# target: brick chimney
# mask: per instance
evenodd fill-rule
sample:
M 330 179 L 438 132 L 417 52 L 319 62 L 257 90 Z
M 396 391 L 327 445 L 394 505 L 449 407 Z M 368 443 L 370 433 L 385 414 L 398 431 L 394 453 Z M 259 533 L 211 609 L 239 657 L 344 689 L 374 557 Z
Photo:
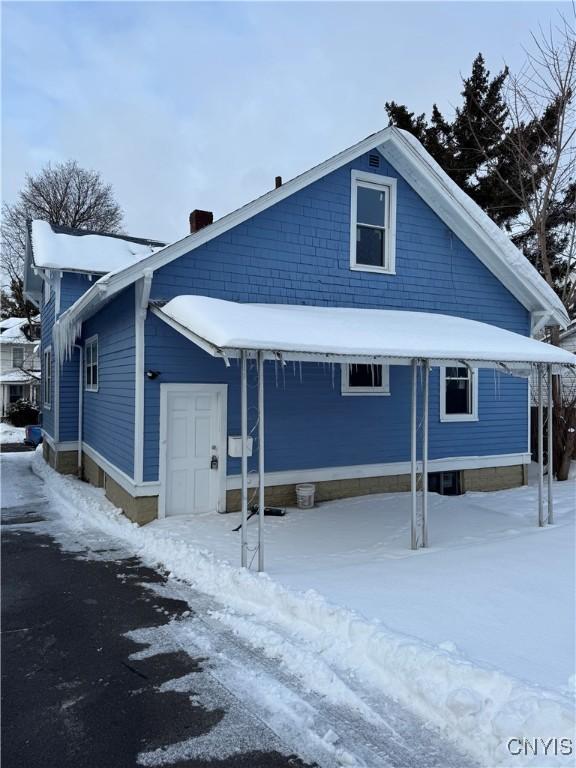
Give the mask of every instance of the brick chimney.
M 189 218 L 190 228 L 190 232 L 194 233 L 213 223 L 213 214 L 211 211 L 207 211 L 195 209 L 191 213 Z

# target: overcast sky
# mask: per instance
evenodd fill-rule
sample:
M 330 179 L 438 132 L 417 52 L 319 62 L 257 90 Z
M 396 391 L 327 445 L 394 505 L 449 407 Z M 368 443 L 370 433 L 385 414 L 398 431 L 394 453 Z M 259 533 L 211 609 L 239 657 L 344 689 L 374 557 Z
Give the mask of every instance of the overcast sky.
M 74 158 L 83 166 L 99 170 L 112 186 L 126 216 L 126 230 L 132 234 L 170 240 L 186 234 L 188 213 L 195 207 L 213 210 L 218 217 L 270 189 L 277 174 L 286 180 L 388 124 L 383 106 L 387 99 L 405 103 L 414 111 L 428 111 L 433 100 L 448 114 L 458 99 L 460 73 L 468 73 L 474 56 L 481 50 L 493 72 L 506 63 L 518 68 L 531 31 L 554 20 L 561 3 L 508 3 L 335 3 L 3 2 L 3 197 L 12 202 L 27 172 L 35 172 L 47 162 Z

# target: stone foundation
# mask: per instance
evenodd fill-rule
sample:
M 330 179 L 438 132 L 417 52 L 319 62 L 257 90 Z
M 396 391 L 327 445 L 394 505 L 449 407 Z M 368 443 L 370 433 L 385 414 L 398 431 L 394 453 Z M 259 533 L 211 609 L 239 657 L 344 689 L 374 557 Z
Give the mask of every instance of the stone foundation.
M 78 468 L 78 455 L 76 451 L 59 451 L 55 452 L 45 440 L 42 443 L 43 457 L 50 466 L 61 474 L 77 474 Z
M 140 525 L 145 525 L 158 517 L 158 496 L 134 497 L 131 495 L 115 481 L 109 476 L 104 473 L 104 481 L 105 495 L 115 506 L 119 507 L 130 520 Z
M 515 465 L 503 467 L 485 468 L 463 470 L 463 491 L 495 491 L 508 489 L 524 485 L 527 481 L 527 465 Z
M 320 502 L 370 494 L 404 492 L 410 491 L 410 474 L 315 482 L 316 489 L 315 501 Z M 493 491 L 507 489 L 524 485 L 527 481 L 527 469 L 525 464 L 502 467 L 461 470 L 463 491 Z M 296 506 L 295 484 L 268 487 L 265 491 L 265 502 L 267 506 Z M 240 490 L 235 489 L 227 492 L 226 502 L 228 512 L 239 511 L 241 507 Z M 249 501 L 256 489 L 249 488 Z
M 106 497 L 116 506 L 120 508 L 129 519 L 139 525 L 145 525 L 158 517 L 158 496 L 134 497 L 114 480 L 87 454 L 83 452 L 83 478 L 94 486 L 104 488 Z M 321 502 L 364 495 L 383 493 L 408 492 L 410 488 L 410 474 L 314 482 L 316 488 L 315 501 Z M 508 489 L 524 485 L 527 481 L 527 465 L 515 465 L 511 466 L 460 470 L 462 491 L 494 491 Z M 48 464 L 59 472 L 65 474 L 75 474 L 77 470 L 77 453 L 73 451 L 63 451 L 55 453 L 48 443 L 43 441 L 43 455 Z M 296 505 L 295 484 L 268 486 L 265 491 L 265 502 L 267 506 L 287 507 Z M 240 489 L 226 491 L 226 508 L 228 512 L 240 511 L 241 506 Z M 249 501 L 254 496 L 252 503 L 257 503 L 257 488 L 249 488 Z

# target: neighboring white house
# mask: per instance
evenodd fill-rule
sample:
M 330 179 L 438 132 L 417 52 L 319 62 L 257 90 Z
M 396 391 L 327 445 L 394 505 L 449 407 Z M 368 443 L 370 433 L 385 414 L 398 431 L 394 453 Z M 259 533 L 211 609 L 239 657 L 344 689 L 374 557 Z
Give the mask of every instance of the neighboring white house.
M 34 403 L 39 402 L 40 370 L 39 343 L 40 335 L 39 317 L 29 322 L 27 318 L 6 318 L 0 322 L 0 414 L 3 419 L 6 415 L 9 405 L 21 399 L 27 399 Z

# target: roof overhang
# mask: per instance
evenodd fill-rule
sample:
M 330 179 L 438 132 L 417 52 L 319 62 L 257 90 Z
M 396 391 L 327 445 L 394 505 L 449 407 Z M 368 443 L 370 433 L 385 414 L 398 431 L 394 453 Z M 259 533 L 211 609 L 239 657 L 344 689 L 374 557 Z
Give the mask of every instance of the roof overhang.
M 576 356 L 562 349 L 494 326 L 468 319 L 438 314 L 405 311 L 273 304 L 245 304 L 198 296 L 179 296 L 162 306 L 152 306 L 152 313 L 211 355 L 227 360 L 239 357 L 244 352 L 261 353 L 265 359 L 281 361 L 309 361 L 343 363 L 382 363 L 407 366 L 414 360 L 428 360 L 437 365 L 464 364 L 471 367 L 495 367 L 516 375 L 528 375 L 532 365 L 542 363 L 559 367 L 576 365 Z
M 145 269 L 155 271 L 206 243 L 369 151 L 377 148 L 432 207 L 447 225 L 452 228 L 470 249 L 529 311 L 544 313 L 543 324 L 567 326 L 569 318 L 559 298 L 500 228 L 474 203 L 457 186 L 414 138 L 394 127 L 387 127 L 311 169 L 225 216 L 203 229 L 169 245 L 135 264 L 105 275 L 71 307 L 62 316 L 62 324 L 75 323 L 80 316 L 86 317 L 98 310 L 104 302 L 142 277 Z

